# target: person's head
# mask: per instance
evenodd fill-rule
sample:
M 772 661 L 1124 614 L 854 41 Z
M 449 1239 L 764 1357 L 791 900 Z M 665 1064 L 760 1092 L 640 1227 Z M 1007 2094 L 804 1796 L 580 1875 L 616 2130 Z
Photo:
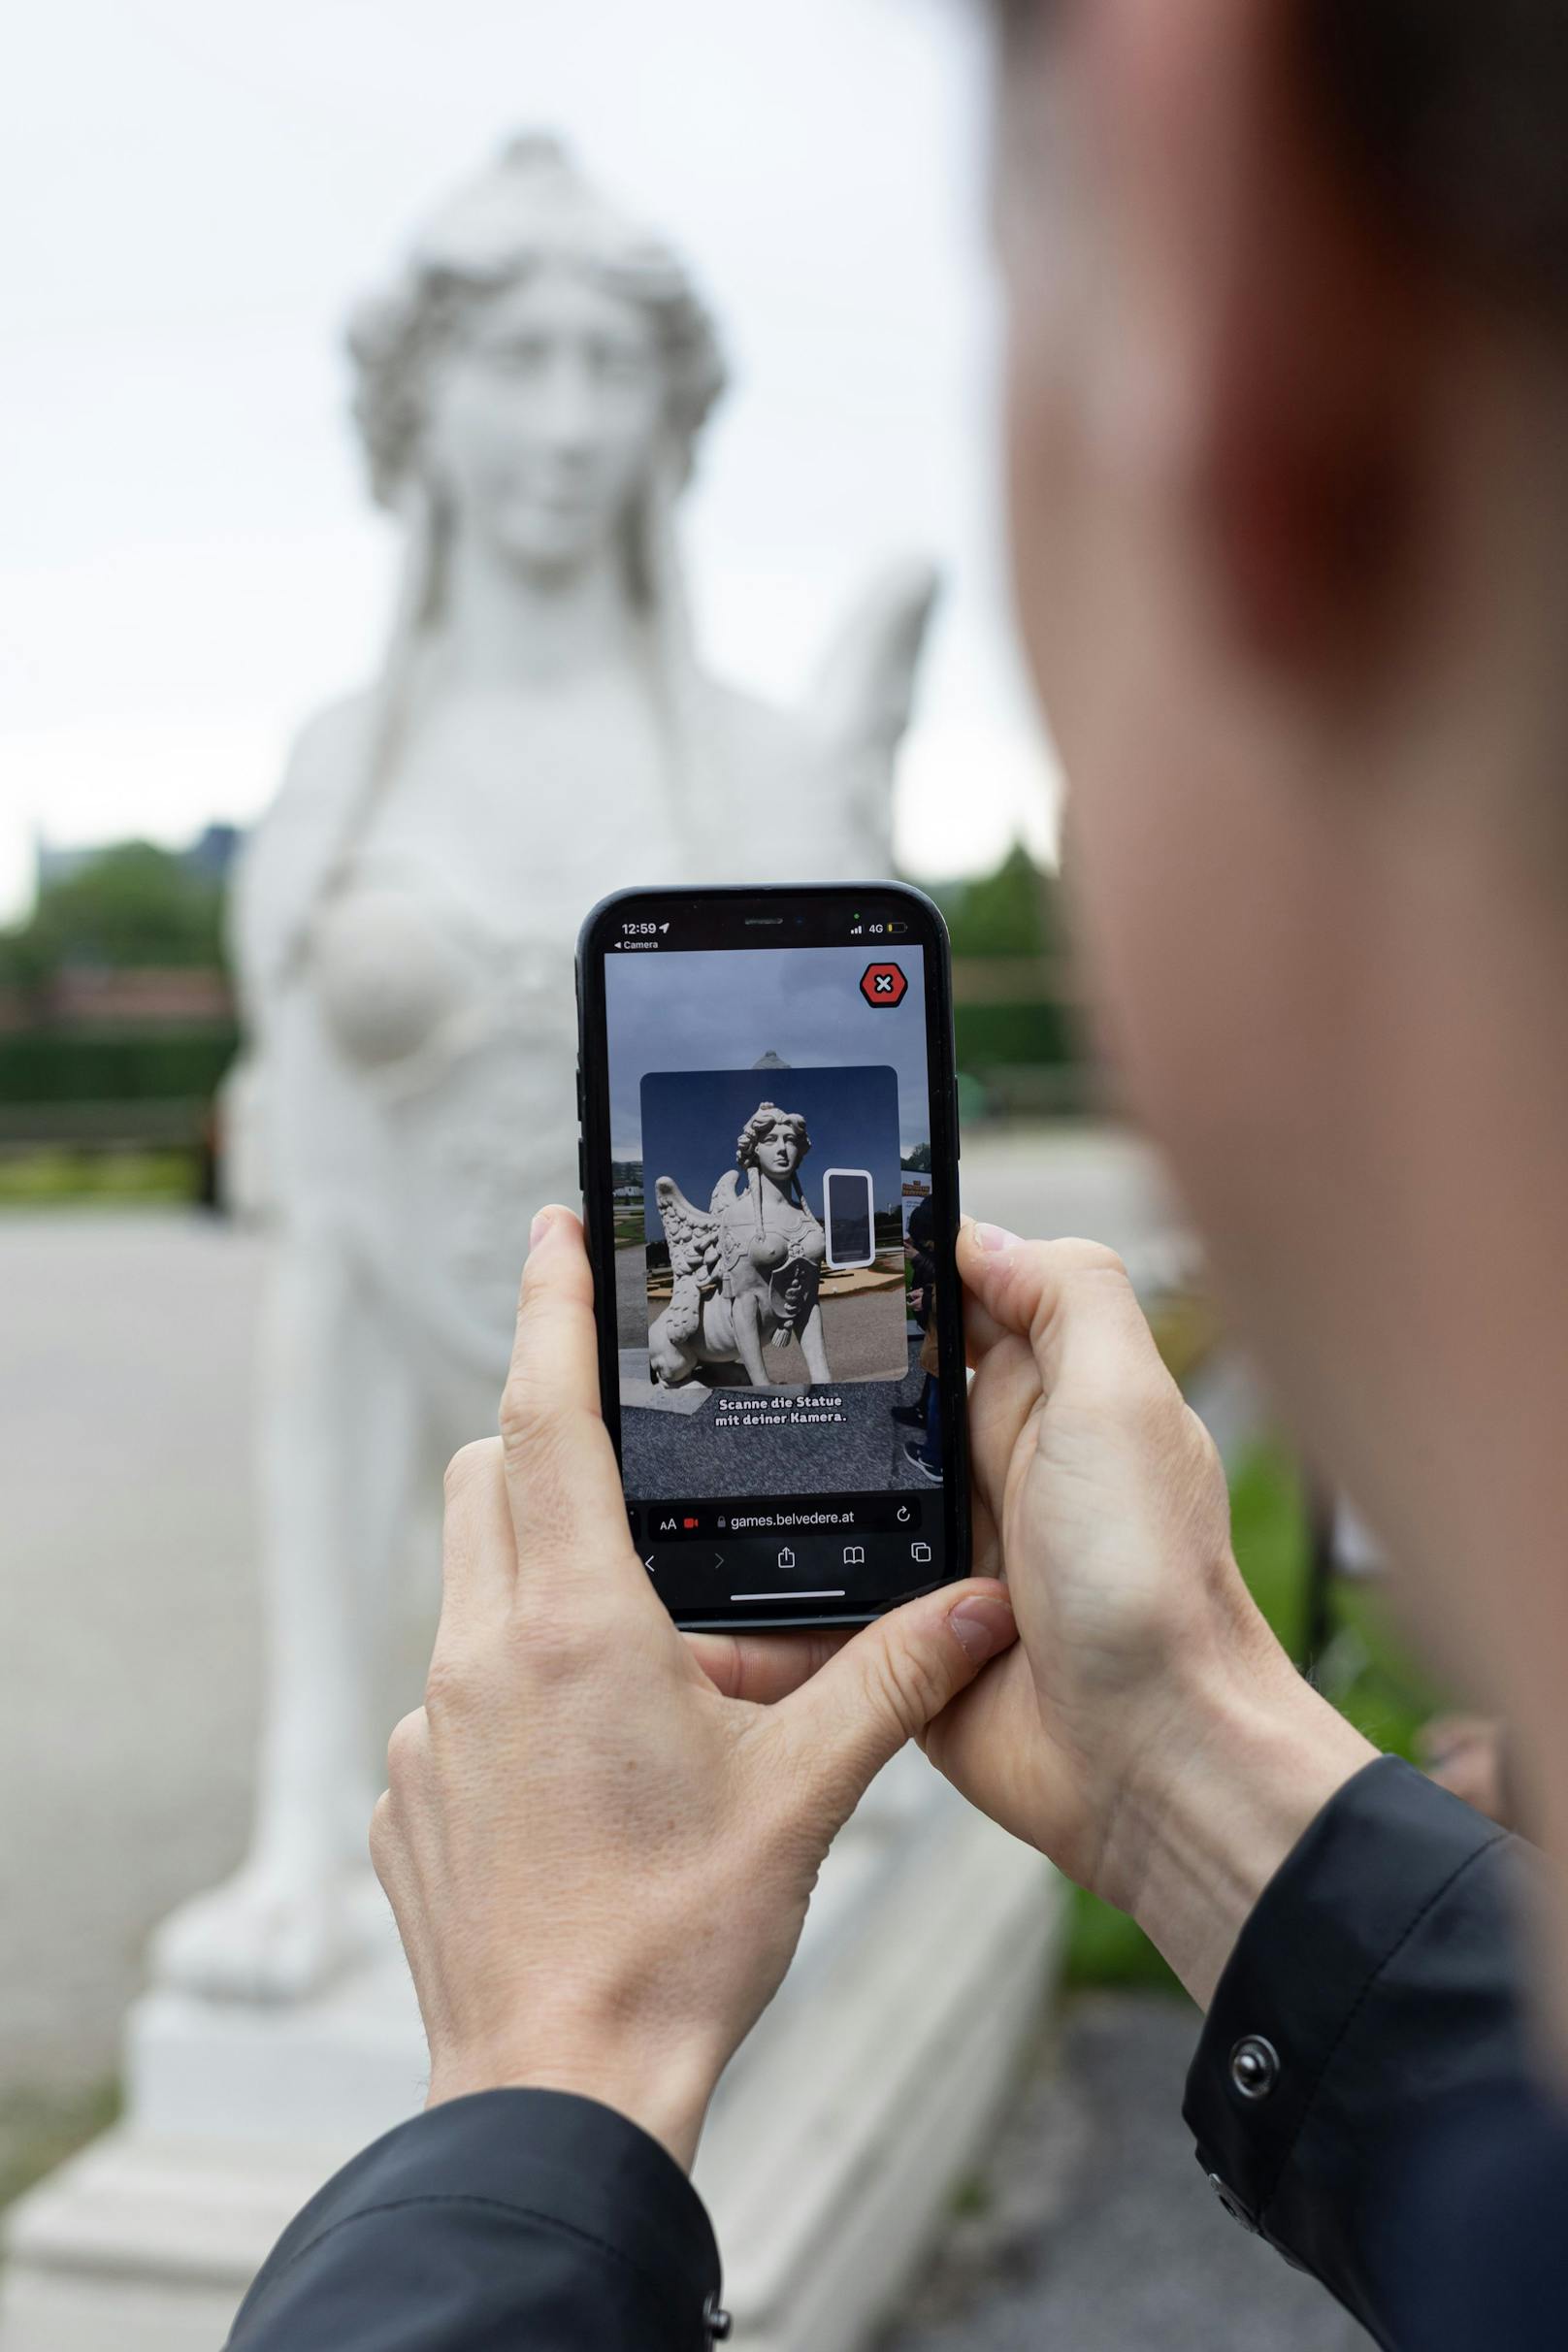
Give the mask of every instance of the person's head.
M 398 284 L 355 310 L 348 339 L 357 369 L 356 409 L 378 497 L 395 504 L 411 477 L 423 482 L 448 529 L 482 534 L 503 561 L 545 576 L 575 572 L 621 536 L 636 566 L 637 508 L 657 477 L 678 486 L 689 472 L 695 441 L 725 378 L 712 322 L 676 257 L 603 200 L 548 138 L 517 140 L 497 164 L 448 203 L 426 227 Z
M 803 1115 L 782 1112 L 769 1102 L 763 1102 L 746 1123 L 737 1139 L 736 1165 L 743 1171 L 755 1166 L 776 1181 L 786 1181 L 794 1176 L 811 1145 Z
M 996 0 L 1001 41 L 995 204 L 1008 310 L 1007 430 L 1016 589 L 1023 635 L 1068 780 L 1064 867 L 1076 898 L 1091 999 L 1128 1098 L 1168 1151 L 1229 1293 L 1302 1427 L 1403 1555 L 1446 1585 L 1451 1635 L 1486 1634 L 1512 1696 L 1559 1675 L 1568 1606 L 1554 1557 L 1568 1529 L 1565 1198 L 1568 1188 L 1568 692 L 1559 641 L 1568 608 L 1568 19 L 1557 0 Z M 1486 1559 L 1497 1584 L 1478 1602 L 1474 1566 Z

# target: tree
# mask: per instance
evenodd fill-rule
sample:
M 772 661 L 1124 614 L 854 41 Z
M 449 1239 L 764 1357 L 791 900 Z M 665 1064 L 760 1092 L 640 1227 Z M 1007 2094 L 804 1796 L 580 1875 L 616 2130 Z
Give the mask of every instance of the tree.
M 1037 866 L 1022 841 L 1017 841 L 994 873 L 949 886 L 939 894 L 957 957 L 1009 956 L 1014 957 L 1055 956 L 1061 947 L 1061 930 L 1057 877 Z
M 221 964 L 222 892 L 219 885 L 177 855 L 147 842 L 132 841 L 107 850 L 44 887 L 28 924 L 0 936 L 0 976 L 25 987 L 44 986 L 52 975 L 67 968 L 216 967 Z

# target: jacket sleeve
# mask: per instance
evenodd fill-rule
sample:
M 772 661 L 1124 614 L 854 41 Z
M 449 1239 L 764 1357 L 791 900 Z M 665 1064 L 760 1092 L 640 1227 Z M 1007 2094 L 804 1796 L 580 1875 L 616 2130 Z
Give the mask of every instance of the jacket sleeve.
M 661 2147 L 624 2117 L 594 2102 L 560 2093 L 518 2089 L 486 2092 L 442 2105 L 392 2131 L 339 2172 L 290 2225 L 254 2281 L 229 2336 L 228 2352 L 703 2352 L 729 2333 L 718 2304 L 719 2262 L 706 2213 L 686 2176 Z
M 1381 1757 L 1354 1777 L 1313 1821 L 1258 1902 L 1222 1976 L 1188 2079 L 1184 2112 L 1197 2141 L 1197 2159 L 1228 2212 L 1323 2282 L 1383 2345 L 1399 2344 L 1403 2277 L 1390 2226 L 1418 2141 L 1443 2133 L 1447 2116 L 1486 2096 L 1519 2097 L 1528 2074 L 1516 1917 L 1525 1848 L 1492 1823 L 1396 1758 Z

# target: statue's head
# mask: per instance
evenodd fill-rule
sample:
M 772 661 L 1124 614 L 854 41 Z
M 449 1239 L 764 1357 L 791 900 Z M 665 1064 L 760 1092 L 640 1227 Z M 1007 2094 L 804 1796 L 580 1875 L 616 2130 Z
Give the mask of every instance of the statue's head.
M 396 505 L 410 482 L 422 482 L 448 527 L 484 531 L 506 560 L 541 571 L 573 571 L 622 532 L 635 546 L 637 511 L 655 480 L 684 481 L 701 428 L 725 380 L 714 326 L 684 269 L 668 247 L 618 212 L 587 182 L 556 141 L 536 134 L 513 141 L 495 165 L 441 208 L 426 226 L 394 286 L 356 309 L 348 332 L 357 376 L 355 407 L 377 497 Z
M 804 1116 L 785 1112 L 768 1102 L 763 1102 L 746 1123 L 737 1139 L 736 1165 L 744 1171 L 757 1166 L 770 1176 L 786 1178 L 793 1176 L 811 1146 Z

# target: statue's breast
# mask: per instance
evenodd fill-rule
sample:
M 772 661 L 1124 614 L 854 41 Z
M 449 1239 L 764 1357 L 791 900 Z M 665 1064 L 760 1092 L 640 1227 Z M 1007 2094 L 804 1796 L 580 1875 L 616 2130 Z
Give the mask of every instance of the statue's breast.
M 440 1028 L 480 996 L 483 979 L 474 957 L 425 904 L 408 892 L 384 885 L 358 883 L 328 898 L 315 919 L 311 942 L 311 969 L 326 1022 L 335 1041 L 349 1060 L 371 1070 L 387 1066 L 420 1053 Z

